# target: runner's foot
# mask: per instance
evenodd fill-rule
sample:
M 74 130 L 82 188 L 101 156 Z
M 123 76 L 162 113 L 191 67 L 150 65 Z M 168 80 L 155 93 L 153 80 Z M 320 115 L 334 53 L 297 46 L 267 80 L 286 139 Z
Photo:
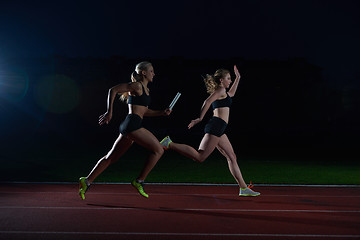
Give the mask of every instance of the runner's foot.
M 143 182 L 139 182 L 135 180 L 133 180 L 132 183 L 131 183 L 134 188 L 137 189 L 137 190 L 140 194 L 141 195 L 144 197 L 148 198 L 149 197 L 148 194 L 145 193 L 143 185 Z
M 172 141 L 169 136 L 168 136 L 164 138 L 160 143 L 163 147 L 166 151 L 169 147 L 170 143 L 172 143 Z

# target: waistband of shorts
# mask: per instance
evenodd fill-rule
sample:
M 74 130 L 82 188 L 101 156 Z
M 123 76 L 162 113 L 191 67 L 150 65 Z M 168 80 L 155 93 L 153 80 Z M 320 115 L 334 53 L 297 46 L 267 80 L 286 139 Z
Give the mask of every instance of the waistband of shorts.
M 131 113 L 126 116 L 127 117 L 136 117 L 141 119 L 142 120 L 144 119 L 142 118 L 137 114 Z
M 229 124 L 227 123 L 226 122 L 226 121 L 221 118 L 216 116 L 212 116 L 210 120 L 214 119 L 216 121 L 220 121 L 227 125 Z

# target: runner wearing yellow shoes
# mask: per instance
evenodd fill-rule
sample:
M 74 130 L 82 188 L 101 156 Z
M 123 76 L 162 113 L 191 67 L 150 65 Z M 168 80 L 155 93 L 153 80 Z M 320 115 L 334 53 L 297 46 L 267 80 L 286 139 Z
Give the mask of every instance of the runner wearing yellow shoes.
M 150 197 L 145 192 L 143 186 L 144 181 L 150 172 L 163 154 L 164 151 L 161 145 L 153 134 L 142 126 L 143 117 L 148 116 L 167 116 L 171 113 L 170 109 L 159 111 L 149 109 L 150 99 L 148 83 L 153 81 L 155 74 L 152 64 L 148 62 L 142 62 L 137 64 L 135 70 L 131 76 L 132 82 L 117 85 L 109 89 L 107 103 L 107 112 L 99 117 L 99 124 L 109 123 L 112 117 L 113 103 L 116 95 L 120 94 L 122 100 L 127 101 L 129 109 L 129 113 L 120 125 L 120 133 L 111 150 L 103 157 L 99 160 L 87 177 L 81 177 L 79 180 L 79 194 L 82 199 L 85 199 L 85 194 L 91 184 L 99 174 L 103 172 L 109 165 L 117 161 L 131 146 L 134 142 L 146 148 L 151 152 L 140 174 L 131 184 L 143 197 Z

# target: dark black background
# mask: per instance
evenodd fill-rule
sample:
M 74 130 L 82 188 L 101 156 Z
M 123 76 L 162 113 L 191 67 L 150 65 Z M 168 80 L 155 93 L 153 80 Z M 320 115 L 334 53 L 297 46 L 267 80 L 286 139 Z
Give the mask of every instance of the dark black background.
M 239 68 L 242 78 L 232 106 L 228 134 L 237 152 L 255 156 L 316 156 L 321 158 L 356 159 L 359 142 L 359 37 L 358 1 L 211 1 L 104 1 L 34 1 L 30 2 L 14 1 L 1 1 L 0 6 L 0 104 L 1 159 L 8 160 L 25 158 L 45 151 L 54 154 L 69 154 L 108 149 L 118 134 L 118 125 L 128 111 L 126 105 L 116 100 L 114 120 L 107 126 L 101 127 L 97 125 L 98 116 L 106 111 L 106 99 L 108 88 L 122 82 L 128 82 L 136 63 L 145 60 L 153 62 L 156 75 L 151 87 L 152 109 L 165 109 L 178 91 L 183 93 L 169 118 L 147 118 L 144 123 L 159 139 L 169 134 L 175 139 L 197 146 L 202 136 L 204 122 L 192 130 L 187 130 L 188 123 L 198 115 L 202 103 L 207 96 L 201 76 L 221 68 L 232 70 L 235 63 Z

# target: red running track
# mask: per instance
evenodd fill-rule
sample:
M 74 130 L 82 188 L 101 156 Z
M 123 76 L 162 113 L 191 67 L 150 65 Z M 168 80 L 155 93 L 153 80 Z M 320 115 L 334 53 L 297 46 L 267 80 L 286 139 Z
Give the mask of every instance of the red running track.
M 77 193 L 77 184 L 0 184 L 0 239 L 74 239 L 78 240 L 107 239 L 126 239 L 131 240 L 142 239 L 198 239 L 222 239 L 226 240 L 241 239 L 295 239 L 360 239 L 360 188 L 352 187 L 335 188 L 317 187 L 256 187 L 255 190 L 263 194 L 258 197 L 238 198 L 238 188 L 234 186 L 208 186 L 160 185 L 146 185 L 145 191 L 150 195 L 149 199 L 142 198 L 130 185 L 109 185 L 99 184 L 93 185 L 86 195 L 86 200 L 81 200 Z

